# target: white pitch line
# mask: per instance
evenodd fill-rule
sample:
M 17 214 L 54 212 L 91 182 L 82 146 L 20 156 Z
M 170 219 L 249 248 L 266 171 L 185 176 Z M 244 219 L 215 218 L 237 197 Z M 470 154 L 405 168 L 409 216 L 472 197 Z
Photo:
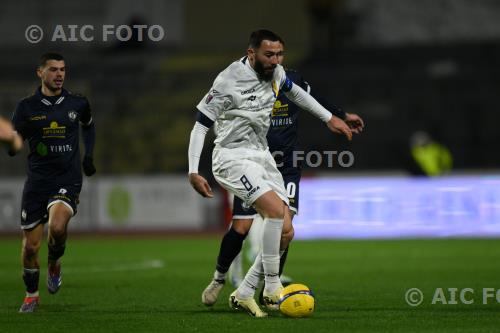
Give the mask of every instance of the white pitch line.
M 134 271 L 156 269 L 162 269 L 165 265 L 163 261 L 158 259 L 154 259 L 136 263 L 130 263 L 116 264 L 104 266 L 105 265 L 100 265 L 81 267 L 63 267 L 63 273 L 87 273 L 110 272 L 115 272 Z
M 165 267 L 164 261 L 157 259 L 152 260 L 147 260 L 142 262 L 130 263 L 117 264 L 109 265 L 102 265 L 88 266 L 82 267 L 68 265 L 70 267 L 63 265 L 62 272 L 71 274 L 76 273 L 80 274 L 85 273 L 114 272 L 119 272 L 136 271 L 145 270 L 160 269 Z M 0 271 L 0 276 L 8 275 L 7 271 Z

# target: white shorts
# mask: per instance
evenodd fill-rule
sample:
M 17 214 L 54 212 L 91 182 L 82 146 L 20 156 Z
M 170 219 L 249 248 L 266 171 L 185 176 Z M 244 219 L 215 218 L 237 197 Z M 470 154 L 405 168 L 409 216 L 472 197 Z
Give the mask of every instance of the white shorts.
M 228 191 L 241 199 L 247 207 L 251 207 L 258 198 L 265 193 L 272 190 L 288 205 L 289 203 L 284 184 L 283 177 L 276 167 L 276 163 L 269 150 L 261 151 L 244 148 L 234 148 L 232 149 L 216 147 L 213 151 L 212 160 L 212 170 L 215 178 L 220 185 Z

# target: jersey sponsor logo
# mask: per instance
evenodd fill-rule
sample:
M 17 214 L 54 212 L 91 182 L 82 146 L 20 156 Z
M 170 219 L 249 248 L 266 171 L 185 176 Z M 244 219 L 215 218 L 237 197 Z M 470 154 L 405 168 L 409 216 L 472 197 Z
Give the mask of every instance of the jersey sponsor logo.
M 252 196 L 256 191 L 260 190 L 260 186 L 256 186 L 258 187 L 252 189 L 248 194 L 247 192 L 246 198 L 248 198 Z
M 65 138 L 66 131 L 66 127 L 64 126 L 59 126 L 59 124 L 55 121 L 54 121 L 50 123 L 50 127 L 47 127 L 43 128 L 43 138 Z
M 73 110 L 71 110 L 68 112 L 68 116 L 71 122 L 74 122 L 77 118 L 77 112 Z
M 30 121 L 34 121 L 45 120 L 47 117 L 44 115 L 41 115 L 37 116 L 33 116 L 29 118 Z
M 255 92 L 255 88 L 250 88 L 252 89 L 245 90 L 241 92 L 241 95 L 244 95 L 249 94 Z
M 257 97 L 254 95 L 253 95 L 249 97 L 248 100 L 252 101 L 256 101 L 255 100 Z
M 273 117 L 278 116 L 288 116 L 289 105 L 287 104 L 282 104 L 280 100 L 276 100 L 273 107 L 272 114 Z
M 288 117 L 284 118 L 271 119 L 271 124 L 273 127 L 288 126 L 293 124 L 292 118 Z
M 72 145 L 68 144 L 64 145 L 50 145 L 49 148 L 52 153 L 57 153 L 72 152 L 73 150 Z

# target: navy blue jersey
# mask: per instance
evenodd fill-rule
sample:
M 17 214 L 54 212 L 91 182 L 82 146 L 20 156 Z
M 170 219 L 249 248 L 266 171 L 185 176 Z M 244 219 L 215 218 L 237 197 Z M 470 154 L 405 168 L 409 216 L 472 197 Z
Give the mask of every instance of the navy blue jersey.
M 79 148 L 79 130 L 80 124 L 90 124 L 92 120 L 89 102 L 85 97 L 73 94 L 63 89 L 61 95 L 55 96 L 44 96 L 39 87 L 34 94 L 20 101 L 13 116 L 13 123 L 16 130 L 29 144 L 28 169 L 28 183 L 51 185 L 55 183 L 60 184 L 74 184 L 81 183 L 82 179 Z
M 277 163 L 284 163 L 279 169 L 293 167 L 293 151 L 298 150 L 298 120 L 300 108 L 288 99 L 284 93 L 280 92 L 272 110 L 271 123 L 267 136 L 268 144 L 270 150 L 274 155 Z M 288 78 L 307 92 L 311 93 L 311 88 L 309 85 L 297 71 L 287 69 L 286 72 Z M 322 105 L 336 116 L 342 119 L 345 117 L 345 113 L 337 107 L 329 104 L 323 99 L 315 94 L 311 94 Z

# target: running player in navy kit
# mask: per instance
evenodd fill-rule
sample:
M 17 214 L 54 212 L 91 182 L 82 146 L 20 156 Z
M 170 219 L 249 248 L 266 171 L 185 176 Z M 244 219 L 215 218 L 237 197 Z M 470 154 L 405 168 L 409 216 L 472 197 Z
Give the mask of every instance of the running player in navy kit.
M 267 137 L 269 149 L 275 158 L 278 169 L 282 175 L 289 200 L 290 215 L 292 219 L 298 213 L 299 199 L 299 184 L 301 176 L 301 167 L 293 159 L 294 151 L 299 151 L 298 136 L 298 118 L 301 109 L 287 98 L 285 94 L 280 93 L 275 103 L 272 113 L 271 124 Z M 243 204 L 242 200 L 235 196 L 233 203 L 233 214 L 232 225 L 222 240 L 213 279 L 202 294 L 202 302 L 208 306 L 212 306 L 217 300 L 218 296 L 224 285 L 227 273 L 233 261 L 241 251 L 242 244 L 254 222 L 254 218 L 261 218 L 254 208 L 246 208 Z M 310 94 L 336 117 L 344 120 L 354 133 L 360 133 L 364 126 L 363 120 L 358 115 L 346 113 L 340 109 L 330 104 L 325 100 L 313 92 L 310 86 L 296 70 L 286 70 L 287 77 Z M 288 252 L 288 246 L 281 255 L 279 274 L 281 276 Z M 262 237 L 256 236 L 257 241 Z
M 67 235 L 67 227 L 71 218 L 76 214 L 79 194 L 82 186 L 82 169 L 80 165 L 79 135 L 81 126 L 85 151 L 82 165 L 84 173 L 89 177 L 96 172 L 92 159 L 95 139 L 95 127 L 92 119 L 89 102 L 85 97 L 73 94 L 63 88 L 65 76 L 65 62 L 62 55 L 55 53 L 47 53 L 42 56 L 37 72 L 42 84 L 34 94 L 20 101 L 12 118 L 13 130 L 9 130 L 9 123 L 4 120 L 0 121 L 0 141 L 7 144 L 11 157 L 21 150 L 25 139 L 28 143 L 29 149 L 27 178 L 23 192 L 21 218 L 21 227 L 23 231 L 22 259 L 23 263 L 23 279 L 26 286 L 26 296 L 19 312 L 34 312 L 40 303 L 38 290 L 40 265 L 38 255 L 43 235 L 44 224 L 48 222 L 48 266 L 47 285 L 49 293 L 53 294 L 57 292 L 62 282 L 61 275 L 61 258 L 64 254 Z

